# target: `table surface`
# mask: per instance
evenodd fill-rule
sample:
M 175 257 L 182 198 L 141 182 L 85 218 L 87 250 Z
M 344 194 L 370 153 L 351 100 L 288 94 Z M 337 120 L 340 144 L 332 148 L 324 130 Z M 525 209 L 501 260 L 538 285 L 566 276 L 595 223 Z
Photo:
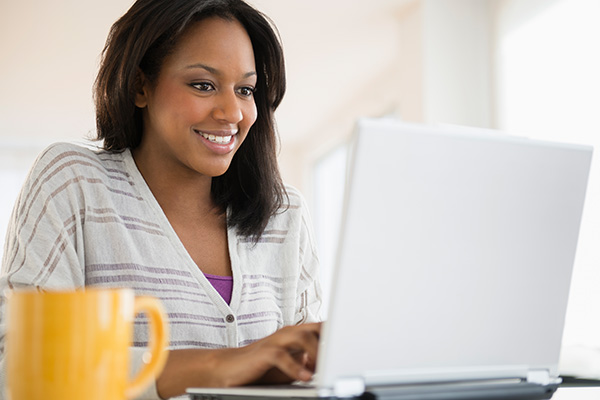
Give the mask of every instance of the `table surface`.
M 551 400 L 600 400 L 600 387 L 560 387 L 553 396 Z

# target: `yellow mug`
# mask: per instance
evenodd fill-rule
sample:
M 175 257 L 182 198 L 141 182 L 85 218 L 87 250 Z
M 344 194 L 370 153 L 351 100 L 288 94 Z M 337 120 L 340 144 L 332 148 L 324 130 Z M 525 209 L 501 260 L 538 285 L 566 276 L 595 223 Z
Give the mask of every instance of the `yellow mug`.
M 68 292 L 42 292 L 30 290 L 17 290 L 8 294 L 6 343 L 7 390 L 8 400 L 28 400 L 37 399 L 60 400 L 121 400 L 139 395 L 162 370 L 167 357 L 168 325 L 161 303 L 155 298 L 142 296 L 136 297 L 132 289 L 88 289 Z M 129 350 L 133 337 L 133 322 L 135 315 L 140 312 L 146 313 L 150 322 L 149 360 L 131 381 L 128 380 L 129 368 Z

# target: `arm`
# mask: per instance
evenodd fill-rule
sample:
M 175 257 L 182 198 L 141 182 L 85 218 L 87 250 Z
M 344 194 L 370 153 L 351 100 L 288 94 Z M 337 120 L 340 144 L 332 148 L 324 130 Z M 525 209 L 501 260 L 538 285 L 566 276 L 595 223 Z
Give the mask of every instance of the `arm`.
M 230 387 L 262 382 L 290 382 L 296 380 L 307 381 L 311 379 L 317 355 L 318 340 L 321 325 L 318 323 L 286 327 L 263 339 L 244 347 L 212 350 L 200 349 L 188 349 L 171 351 L 164 370 L 156 382 L 158 393 L 163 399 L 183 394 L 188 387 Z

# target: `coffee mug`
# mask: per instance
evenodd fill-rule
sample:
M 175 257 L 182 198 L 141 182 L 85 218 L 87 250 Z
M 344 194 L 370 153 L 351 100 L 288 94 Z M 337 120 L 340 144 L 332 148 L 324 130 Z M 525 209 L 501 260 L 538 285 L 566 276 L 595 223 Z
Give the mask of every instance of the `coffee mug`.
M 89 289 L 66 292 L 42 292 L 30 290 L 18 290 L 8 293 L 6 342 L 7 392 L 9 400 L 47 399 L 52 400 L 121 400 L 139 395 L 162 370 L 167 357 L 168 325 L 161 303 L 155 298 L 143 296 L 136 297 L 131 289 Z M 132 380 L 128 380 L 129 368 L 129 353 L 133 335 L 133 323 L 136 313 L 144 312 L 148 316 L 150 337 L 149 351 L 144 358 L 147 362 Z

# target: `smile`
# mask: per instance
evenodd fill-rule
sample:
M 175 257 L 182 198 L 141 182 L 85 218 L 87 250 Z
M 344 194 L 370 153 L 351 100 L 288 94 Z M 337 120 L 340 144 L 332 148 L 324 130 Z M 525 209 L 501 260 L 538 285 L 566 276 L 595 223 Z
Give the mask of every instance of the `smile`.
M 209 141 L 213 143 L 220 144 L 228 144 L 230 143 L 233 136 L 234 135 L 228 135 L 224 136 L 205 133 L 200 131 L 196 131 L 196 132 Z

